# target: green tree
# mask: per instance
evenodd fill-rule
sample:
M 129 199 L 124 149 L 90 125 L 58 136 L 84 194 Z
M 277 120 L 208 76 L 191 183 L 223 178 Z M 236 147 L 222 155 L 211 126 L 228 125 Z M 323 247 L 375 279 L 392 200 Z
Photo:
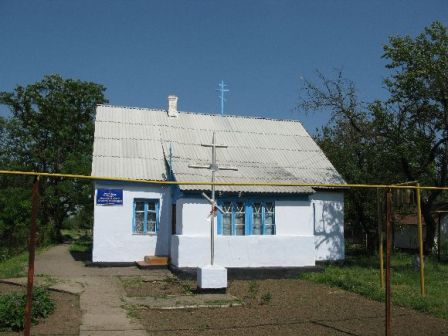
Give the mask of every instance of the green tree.
M 94 116 L 96 105 L 107 102 L 104 94 L 105 88 L 101 85 L 90 82 L 70 79 L 65 79 L 58 75 L 45 76 L 40 82 L 25 86 L 18 86 L 11 92 L 0 92 L 0 103 L 10 108 L 12 116 L 4 122 L 3 135 L 6 139 L 2 144 L 0 155 L 5 157 L 9 169 L 15 169 L 63 173 L 90 174 L 94 126 Z M 59 178 L 42 179 L 41 186 L 41 204 L 42 240 L 58 240 L 60 236 L 60 229 L 65 218 L 70 214 L 76 213 L 82 208 L 91 206 L 90 198 L 92 191 L 90 183 Z
M 394 36 L 389 39 L 389 43 L 384 46 L 384 58 L 390 62 L 386 66 L 393 73 L 384 81 L 390 93 L 390 98 L 383 104 L 382 109 L 388 123 L 382 125 L 387 131 L 388 142 L 393 152 L 394 156 L 407 180 L 417 180 L 423 183 L 442 187 L 448 185 L 448 30 L 441 22 L 434 22 L 415 38 L 408 36 Z M 422 212 L 427 224 L 427 237 L 425 245 L 428 252 L 433 246 L 436 227 L 431 212 L 436 201 L 440 199 L 442 192 L 438 190 L 425 192 L 422 201 Z
M 387 100 L 364 104 L 358 101 L 353 83 L 344 80 L 340 73 L 335 81 L 320 75 L 321 84 L 317 85 L 305 81 L 304 90 L 306 94 L 299 107 L 306 110 L 330 109 L 331 115 L 330 123 L 318 136 L 318 140 L 326 153 L 348 182 L 359 183 L 377 182 L 388 183 L 392 182 L 415 181 L 425 184 L 440 186 L 448 186 L 448 29 L 439 22 L 435 22 L 415 38 L 394 36 L 389 39 L 389 43 L 384 46 L 384 58 L 390 62 L 385 66 L 392 72 L 385 82 L 390 94 Z M 422 211 L 427 227 L 426 252 L 430 251 L 433 245 L 436 228 L 431 212 L 435 204 L 444 194 L 440 191 L 426 191 L 421 201 Z M 356 206 L 364 198 L 351 195 L 348 205 Z M 365 206 L 355 211 L 358 217 L 364 210 Z M 372 226 L 367 218 L 363 227 Z M 350 219 L 357 217 L 349 212 Z
M 332 163 L 349 183 L 374 184 L 380 181 L 384 183 L 393 181 L 394 175 L 384 168 L 386 154 L 384 150 L 383 142 L 377 135 L 377 123 L 372 114 L 372 104 L 364 104 L 359 100 L 356 88 L 353 82 L 344 78 L 340 70 L 334 79 L 330 79 L 318 72 L 318 85 L 306 80 L 303 89 L 302 99 L 299 109 L 306 112 L 324 110 L 330 113 L 330 119 L 327 125 L 318 130 L 314 138 Z M 377 195 L 375 190 L 353 188 L 345 191 L 346 199 L 345 203 L 346 231 L 356 234 L 369 237 L 369 247 L 373 249 L 376 235 L 377 221 Z

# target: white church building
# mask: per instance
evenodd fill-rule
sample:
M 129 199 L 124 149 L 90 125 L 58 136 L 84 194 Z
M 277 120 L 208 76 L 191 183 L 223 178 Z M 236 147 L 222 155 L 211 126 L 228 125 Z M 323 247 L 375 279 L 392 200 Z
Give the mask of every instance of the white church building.
M 211 149 L 200 145 L 211 143 L 213 133 L 217 134 L 215 142 L 229 146 L 217 150 L 217 164 L 237 167 L 237 171 L 228 170 L 216 172 L 216 182 L 251 182 L 341 184 L 345 182 L 299 121 L 185 112 L 177 110 L 177 96 L 168 96 L 168 110 L 98 105 L 96 113 L 92 171 L 92 176 L 180 182 L 210 182 L 211 174 L 210 170 L 190 168 L 192 164 L 211 164 Z M 330 188 L 275 186 L 216 186 L 217 201 L 224 213 L 218 212 L 215 222 L 215 263 L 222 266 L 236 268 L 269 267 L 291 267 L 314 266 L 318 260 L 339 260 L 344 258 L 344 205 L 343 188 Z M 204 191 L 209 195 L 210 185 L 169 185 L 132 182 L 108 181 L 97 179 L 95 185 L 93 262 L 132 262 L 141 260 L 146 256 L 167 256 L 171 265 L 181 268 L 196 268 L 210 263 L 210 203 L 201 195 Z

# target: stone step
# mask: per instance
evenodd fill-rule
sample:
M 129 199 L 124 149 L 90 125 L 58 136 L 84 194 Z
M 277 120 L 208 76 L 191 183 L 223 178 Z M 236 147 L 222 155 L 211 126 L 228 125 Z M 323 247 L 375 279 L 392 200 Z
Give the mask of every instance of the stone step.
M 136 261 L 138 268 L 143 269 L 167 268 L 169 265 L 169 257 L 163 256 L 145 256 L 143 261 Z
M 160 266 L 165 265 L 169 265 L 169 257 L 165 256 L 145 256 L 144 259 L 145 262 L 151 265 L 158 265 Z

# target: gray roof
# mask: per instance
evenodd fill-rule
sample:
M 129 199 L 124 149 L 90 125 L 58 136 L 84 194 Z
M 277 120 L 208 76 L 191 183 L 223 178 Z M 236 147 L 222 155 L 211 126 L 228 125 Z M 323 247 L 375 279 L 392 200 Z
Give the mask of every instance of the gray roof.
M 93 153 L 92 175 L 97 176 L 162 180 L 166 179 L 168 162 L 172 162 L 172 170 L 176 181 L 210 182 L 211 174 L 209 170 L 188 168 L 188 164 L 209 164 L 211 159 L 211 149 L 200 145 L 211 143 L 213 131 L 216 135 L 216 143 L 225 144 L 229 148 L 217 149 L 217 158 L 218 164 L 237 167 L 239 171 L 219 171 L 216 177 L 216 182 L 266 182 L 289 183 L 328 183 L 341 184 L 345 182 L 317 145 L 298 121 L 265 119 L 261 118 L 180 112 L 178 117 L 169 117 L 165 110 L 122 107 L 99 105 L 96 112 L 94 148 Z M 313 189 L 309 187 L 251 186 L 218 186 L 216 190 L 234 192 L 289 193 L 312 193 Z M 180 190 L 206 190 L 209 186 L 181 185 Z M 169 152 L 170 145 L 172 150 L 172 156 L 170 161 Z

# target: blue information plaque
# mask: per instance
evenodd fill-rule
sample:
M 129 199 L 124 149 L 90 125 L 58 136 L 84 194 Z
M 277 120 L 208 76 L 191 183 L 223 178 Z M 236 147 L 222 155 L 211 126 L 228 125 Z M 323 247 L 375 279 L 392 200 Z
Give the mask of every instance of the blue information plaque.
M 96 204 L 99 205 L 123 205 L 123 190 L 121 189 L 98 189 L 97 191 Z

